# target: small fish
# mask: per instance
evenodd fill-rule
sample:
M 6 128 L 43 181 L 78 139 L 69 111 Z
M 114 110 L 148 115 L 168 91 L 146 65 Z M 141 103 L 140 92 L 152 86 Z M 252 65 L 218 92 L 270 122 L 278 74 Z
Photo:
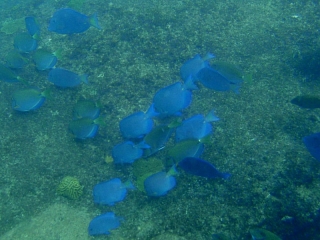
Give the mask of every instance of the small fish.
M 37 40 L 35 39 L 27 33 L 21 33 L 17 35 L 16 35 L 14 39 L 14 47 L 20 52 L 25 53 L 29 53 L 35 51 L 37 48 L 38 47 Z
M 143 142 L 143 141 L 136 145 L 132 142 L 131 141 L 128 141 L 121 143 L 113 147 L 112 151 L 112 155 L 115 164 L 120 164 L 127 163 L 131 164 L 132 163 L 136 160 L 142 157 L 144 148 L 149 148 L 149 146 Z
M 210 240 L 228 240 L 230 239 L 223 234 L 219 233 L 220 234 L 214 234 L 212 235 L 212 239 Z
M 210 67 L 207 67 L 203 68 L 198 72 L 197 77 L 202 84 L 207 88 L 212 89 L 218 91 L 227 91 L 232 90 L 237 93 L 240 87 L 242 80 L 229 78 L 214 69 Z
M 179 114 L 179 111 L 183 110 L 183 109 L 188 107 L 191 103 L 192 97 L 192 92 L 189 90 L 197 89 L 197 88 L 190 77 L 184 84 L 177 82 L 161 89 L 156 93 L 153 99 L 154 106 L 156 111 L 160 113 L 160 117 L 165 117 Z
M 93 195 L 94 203 L 99 204 L 112 206 L 117 202 L 123 201 L 127 193 L 127 189 L 134 189 L 134 188 L 133 184 L 129 181 L 124 182 L 123 184 L 119 178 L 115 178 L 108 181 L 102 182 L 94 186 L 93 193 Z
M 150 148 L 145 149 L 144 152 L 144 157 L 147 157 L 155 153 L 164 148 L 166 143 L 167 143 L 171 136 L 174 130 L 175 126 L 170 124 L 168 125 L 160 125 L 156 127 L 149 133 L 144 137 L 144 142 L 150 146 Z
M 220 120 L 215 115 L 213 110 L 212 110 L 205 116 L 198 114 L 200 115 L 195 115 L 192 117 L 183 121 L 182 123 L 176 130 L 175 138 L 176 142 L 179 142 L 186 139 L 201 139 L 212 133 L 212 127 L 210 123 L 211 122 Z
M 103 235 L 109 235 L 111 230 L 118 228 L 120 225 L 120 221 L 124 220 L 123 219 L 122 217 L 116 217 L 114 213 L 112 212 L 107 212 L 105 213 L 100 215 L 92 219 L 90 223 L 88 228 L 88 232 L 90 236 Z
M 100 113 L 100 109 L 95 102 L 88 100 L 79 100 L 74 107 L 73 112 L 73 119 L 88 118 L 93 119 L 93 120 L 99 117 Z
M 253 240 L 281 240 L 281 238 L 271 232 L 261 228 L 257 228 L 255 229 L 250 229 L 250 233 L 252 237 Z
M 159 115 L 155 112 L 153 103 L 149 108 L 147 112 L 137 112 L 130 115 L 121 120 L 119 124 L 120 129 L 122 136 L 126 139 L 132 139 L 141 138 L 146 134 L 150 132 L 153 127 L 153 122 L 152 117 Z
M 80 33 L 84 32 L 92 26 L 95 27 L 100 30 L 101 28 L 98 22 L 97 15 L 95 14 L 89 17 L 74 10 L 69 8 L 65 8 L 59 10 L 54 13 L 50 21 L 48 29 L 49 31 L 54 32 L 61 34 L 67 34 Z
M 16 73 L 9 68 L 2 64 L 0 64 L 0 80 L 3 81 L 11 83 L 20 82 L 22 81 L 23 83 L 23 79 L 16 75 Z
M 197 76 L 197 73 L 203 68 L 209 66 L 209 64 L 208 60 L 209 60 L 215 57 L 213 54 L 209 53 L 208 52 L 204 58 L 203 58 L 198 54 L 193 57 L 193 58 L 188 60 L 181 66 L 180 71 L 181 78 L 185 81 L 191 76 L 192 80 L 196 80 Z
M 38 109 L 39 108 L 43 105 L 48 95 L 48 91 L 43 91 L 42 93 L 39 89 L 35 88 L 30 88 L 28 89 L 18 90 L 13 93 L 12 102 L 12 108 L 17 111 L 25 112 Z
M 57 86 L 62 88 L 66 88 L 70 87 L 70 88 L 78 86 L 81 82 L 83 82 L 88 85 L 88 81 L 87 77 L 89 77 L 85 74 L 83 75 L 79 75 L 68 70 L 61 68 L 54 68 L 52 69 L 51 69 L 48 76 L 48 80 L 53 83 Z
M 94 120 L 90 118 L 80 118 L 82 119 L 73 120 L 69 125 L 69 129 L 73 134 L 75 138 L 80 139 L 84 139 L 91 138 L 95 137 L 98 131 L 99 127 L 99 125 L 104 124 L 103 120 L 102 118 L 98 118 Z
M 24 57 L 16 50 L 11 50 L 7 55 L 5 59 L 6 61 L 6 65 L 7 67 L 17 69 L 22 68 L 28 63 L 28 59 Z
M 234 81 L 238 81 L 242 82 L 244 80 L 248 80 L 248 75 L 245 75 L 245 74 L 239 67 L 234 64 L 226 62 L 218 61 L 214 61 L 211 65 L 212 68 L 220 73 L 228 79 L 230 80 L 231 79 Z
M 177 143 L 171 148 L 169 149 L 168 154 L 174 161 L 175 163 L 179 163 L 182 160 L 187 157 L 200 157 L 204 150 L 204 143 L 209 143 L 210 141 L 210 136 L 208 136 L 202 139 L 189 139 L 183 140 Z
M 179 162 L 179 167 L 180 167 L 185 171 L 190 174 L 203 177 L 210 178 L 220 178 L 227 179 L 232 175 L 228 173 L 222 173 L 217 170 L 214 165 L 202 159 L 193 157 L 188 157 Z
M 58 59 L 55 53 L 52 53 L 46 50 L 40 49 L 33 54 L 32 58 L 35 64 L 36 64 L 36 68 L 41 71 L 53 68 L 56 64 Z
M 320 108 L 320 98 L 318 97 L 306 95 L 301 95 L 303 96 L 298 96 L 291 100 L 291 103 L 296 105 L 302 108 L 312 109 L 319 108 Z
M 173 175 L 177 174 L 174 164 L 167 173 L 165 172 L 158 172 L 146 178 L 144 182 L 144 188 L 148 196 L 157 197 L 166 195 L 169 190 L 173 189 L 176 185 L 176 180 L 174 176 Z
M 26 26 L 27 29 L 29 34 L 36 39 L 38 39 L 40 36 L 40 28 L 37 22 L 34 17 L 29 16 L 25 18 L 25 22 Z
M 309 152 L 313 157 L 319 161 L 320 161 L 320 132 L 309 135 L 303 138 L 303 142 Z

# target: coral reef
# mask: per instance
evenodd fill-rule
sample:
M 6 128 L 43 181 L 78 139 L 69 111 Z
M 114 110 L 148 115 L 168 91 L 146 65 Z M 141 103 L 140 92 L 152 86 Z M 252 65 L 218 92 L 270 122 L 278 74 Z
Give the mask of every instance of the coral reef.
M 77 178 L 72 177 L 70 176 L 66 176 L 68 177 L 64 177 L 60 183 L 57 188 L 57 192 L 58 194 L 73 200 L 78 199 L 83 193 L 83 186 L 81 186 Z

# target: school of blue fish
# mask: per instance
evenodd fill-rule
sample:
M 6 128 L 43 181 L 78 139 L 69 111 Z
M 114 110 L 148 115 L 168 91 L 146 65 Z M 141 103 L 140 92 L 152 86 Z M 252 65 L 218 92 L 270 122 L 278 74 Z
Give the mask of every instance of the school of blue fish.
M 204 58 L 198 54 L 183 63 L 180 69 L 181 80 L 159 89 L 154 96 L 147 111 L 138 111 L 127 116 L 119 122 L 119 131 L 123 138 L 123 142 L 115 144 L 112 150 L 113 163 L 121 165 L 131 164 L 138 159 L 148 157 L 163 149 L 171 137 L 175 133 L 174 141 L 175 145 L 168 150 L 168 157 L 172 159 L 173 163 L 170 169 L 154 173 L 145 179 L 144 184 L 145 193 L 151 198 L 164 196 L 174 189 L 177 183 L 176 178 L 177 168 L 189 174 L 210 179 L 218 178 L 228 179 L 232 174 L 220 172 L 211 162 L 200 158 L 214 131 L 212 123 L 219 120 L 213 110 L 205 115 L 200 113 L 187 118 L 182 113 L 192 102 L 192 96 L 197 89 L 197 82 L 207 88 L 217 91 L 233 91 L 238 94 L 242 82 L 242 78 L 210 65 L 209 61 L 215 57 L 212 53 L 208 53 Z M 17 111 L 24 112 L 34 111 L 43 106 L 50 92 L 27 84 L 25 80 L 20 77 L 15 70 L 23 68 L 31 58 L 37 71 L 48 71 L 47 80 L 60 89 L 77 87 L 82 83 L 88 84 L 88 75 L 75 73 L 67 69 L 55 67 L 58 61 L 58 55 L 46 49 L 38 49 L 41 30 L 35 18 L 29 16 L 25 18 L 26 31 L 15 36 L 13 43 L 14 49 L 7 54 L 5 64 L 0 64 L 0 80 L 10 83 L 23 82 L 24 88 L 16 90 L 12 95 L 12 109 Z M 100 114 L 100 105 L 93 101 L 84 99 L 77 102 L 70 118 L 69 131 L 74 135 L 75 139 L 83 140 L 96 137 L 100 126 L 104 124 L 103 118 Z M 85 32 L 92 26 L 101 30 L 96 14 L 88 16 L 66 7 L 56 11 L 50 20 L 48 30 L 58 34 L 77 34 Z M 104 180 L 93 187 L 93 200 L 94 204 L 111 206 L 124 200 L 127 194 L 127 190 L 134 190 L 135 188 L 130 180 L 123 182 L 118 178 Z M 124 219 L 116 216 L 113 212 L 106 212 L 92 219 L 88 228 L 89 235 L 108 235 L 112 229 L 118 228 Z M 303 138 L 303 141 L 311 155 L 320 161 L 320 132 Z M 161 123 L 156 125 L 154 119 Z
M 115 145 L 112 150 L 113 164 L 131 164 L 138 159 L 152 155 L 164 148 L 174 132 L 176 145 L 169 150 L 168 154 L 173 160 L 173 166 L 167 171 L 162 171 L 154 173 L 146 178 L 144 182 L 145 193 L 150 197 L 157 197 L 164 196 L 176 186 L 177 166 L 187 173 L 197 176 L 209 178 L 221 178 L 226 179 L 230 177 L 230 173 L 222 173 L 216 169 L 214 165 L 200 157 L 204 150 L 204 145 L 213 131 L 212 122 L 220 120 L 215 115 L 213 110 L 206 115 L 197 114 L 181 122 L 176 118 L 183 119 L 182 111 L 191 104 L 193 91 L 198 89 L 195 83 L 199 81 L 206 87 L 218 91 L 227 91 L 231 89 L 237 90 L 240 86 L 242 79 L 229 78 L 221 74 L 210 66 L 209 60 L 215 56 L 209 53 L 203 58 L 198 54 L 183 64 L 180 70 L 182 80 L 167 86 L 157 91 L 154 96 L 149 108 L 146 112 L 141 111 L 130 114 L 119 122 L 119 129 L 124 141 Z M 24 68 L 29 59 L 24 55 L 29 53 L 38 71 L 48 71 L 48 81 L 61 89 L 77 87 L 82 83 L 88 84 L 88 76 L 84 74 L 80 75 L 69 70 L 55 67 L 58 61 L 58 55 L 45 49 L 38 49 L 38 40 L 40 36 L 40 28 L 33 17 L 26 17 L 25 20 L 27 32 L 19 34 L 14 38 L 14 49 L 7 55 L 6 64 L 0 64 L 0 79 L 7 82 L 26 82 L 15 73 L 14 69 Z M 73 115 L 70 120 L 69 129 L 76 139 L 84 140 L 95 137 L 101 124 L 103 124 L 103 119 L 100 115 L 100 106 L 93 101 L 84 99 L 77 102 L 73 111 Z M 48 30 L 60 34 L 75 34 L 85 32 L 91 26 L 101 29 L 96 14 L 89 17 L 66 7 L 55 12 L 50 21 Z M 130 180 L 123 183 L 118 177 L 97 183 L 93 189 L 93 200 L 95 204 L 111 206 L 125 199 L 128 189 L 135 189 Z M 22 88 L 13 93 L 12 100 L 12 108 L 17 111 L 25 112 L 37 110 L 45 103 L 46 98 L 49 94 L 48 90 L 41 90 L 34 86 L 30 87 Z M 112 212 L 106 212 L 94 218 L 89 224 L 88 231 L 89 235 L 108 235 L 112 229 L 118 228 L 123 218 L 117 216 Z M 155 126 L 154 117 L 162 123 Z M 177 119 L 167 124 L 165 119 Z

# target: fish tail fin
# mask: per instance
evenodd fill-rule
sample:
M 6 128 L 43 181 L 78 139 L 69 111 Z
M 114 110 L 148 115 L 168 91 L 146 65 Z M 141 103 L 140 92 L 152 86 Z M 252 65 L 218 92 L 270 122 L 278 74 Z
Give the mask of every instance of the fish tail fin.
M 104 116 L 100 116 L 92 121 L 95 122 L 93 123 L 104 126 L 106 125 L 105 118 Z
M 59 49 L 54 52 L 53 53 L 54 57 L 55 55 L 57 59 L 61 60 L 63 58 L 63 54 L 62 49 Z
M 176 118 L 168 124 L 168 128 L 171 128 L 172 129 L 177 127 L 181 125 L 182 123 L 182 119 L 178 117 Z
M 138 148 L 143 149 L 147 149 L 151 147 L 146 143 L 145 142 L 144 140 L 142 141 L 136 145 L 134 145 Z
M 240 94 L 240 86 L 241 88 L 240 84 L 232 84 L 230 87 L 233 92 L 237 94 Z
M 221 120 L 214 114 L 214 110 L 211 110 L 205 117 L 205 121 L 208 122 L 212 122 Z
M 18 81 L 28 86 L 29 86 L 28 82 L 24 79 L 18 76 L 17 79 Z
M 190 75 L 185 82 L 185 88 L 189 90 L 197 90 L 198 88 L 195 84 L 192 75 Z
M 157 113 L 154 107 L 154 103 L 152 103 L 146 113 L 146 115 L 150 118 L 154 117 L 159 115 L 158 111 Z
M 231 174 L 227 173 L 222 173 L 222 178 L 226 180 L 231 177 Z
M 48 98 L 52 97 L 51 96 L 51 90 L 49 89 L 47 89 L 42 92 L 41 93 L 42 96 Z
M 208 52 L 203 59 L 204 61 L 208 61 L 207 60 L 215 58 L 215 55 L 209 52 Z
M 123 185 L 125 188 L 133 190 L 136 189 L 132 182 L 129 180 L 127 180 L 127 181 L 123 183 Z
M 209 133 L 208 135 L 207 135 L 204 137 L 200 139 L 199 140 L 200 143 L 207 143 L 207 144 L 211 142 L 211 137 Z
M 178 173 L 174 164 L 169 170 L 166 175 L 169 176 L 179 175 L 178 174 Z
M 92 26 L 100 30 L 102 29 L 98 21 L 97 15 L 96 13 L 94 14 L 93 15 L 89 17 L 89 21 Z
M 82 82 L 86 84 L 88 84 L 88 75 L 86 74 L 84 74 L 80 76 L 81 83 Z

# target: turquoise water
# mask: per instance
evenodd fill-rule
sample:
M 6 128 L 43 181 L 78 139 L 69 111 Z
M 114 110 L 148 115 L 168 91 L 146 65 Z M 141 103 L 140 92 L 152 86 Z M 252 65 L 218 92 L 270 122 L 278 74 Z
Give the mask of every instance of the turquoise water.
M 213 233 L 223 233 L 230 239 L 250 239 L 249 229 L 258 227 L 266 229 L 285 239 L 317 239 L 319 232 L 317 222 L 320 195 L 319 164 L 306 150 L 302 142 L 302 137 L 320 131 L 319 110 L 308 111 L 290 104 L 290 100 L 300 94 L 319 95 L 320 89 L 318 74 L 310 74 L 311 68 L 305 74 L 303 64 L 307 56 L 317 63 L 316 52 L 319 48 L 319 1 L 254 1 L 210 0 L 111 1 L 87 0 L 82 5 L 74 6 L 83 13 L 89 15 L 96 12 L 103 31 L 91 28 L 84 33 L 73 36 L 59 35 L 46 30 L 50 18 L 56 10 L 68 6 L 69 1 L 2 1 L 0 12 L 2 26 L 10 21 L 32 15 L 38 20 L 42 30 L 40 46 L 52 50 L 62 50 L 64 57 L 58 61 L 58 66 L 80 73 L 89 74 L 89 85 L 82 85 L 74 89 L 57 89 L 48 81 L 46 73 L 36 71 L 32 63 L 18 73 L 31 84 L 43 89 L 51 89 L 52 96 L 39 111 L 22 114 L 11 110 L 11 94 L 23 85 L 0 82 L 0 117 L 1 121 L 0 150 L 0 237 L 10 239 L 92 239 L 87 236 L 87 226 L 92 218 L 106 211 L 112 211 L 125 219 L 120 228 L 112 232 L 109 239 L 209 239 Z M 197 54 L 203 55 L 207 52 L 213 52 L 219 61 L 229 62 L 238 66 L 253 78 L 244 82 L 239 95 L 232 92 L 217 92 L 201 87 L 199 91 L 194 92 L 192 104 L 183 113 L 186 118 L 198 113 L 205 114 L 213 108 L 221 120 L 213 124 L 215 132 L 202 157 L 216 165 L 221 171 L 230 172 L 233 176 L 228 180 L 210 180 L 194 177 L 181 172 L 177 179 L 178 185 L 167 196 L 157 199 L 151 199 L 139 190 L 130 192 L 125 200 L 113 207 L 95 206 L 92 200 L 92 189 L 95 184 L 116 177 L 137 181 L 134 166 L 118 167 L 104 161 L 106 156 L 110 156 L 112 147 L 122 141 L 118 126 L 119 120 L 136 111 L 145 111 L 149 106 L 156 91 L 179 80 L 179 69 L 183 62 Z M 82 97 L 99 101 L 102 105 L 107 124 L 101 127 L 98 136 L 91 140 L 75 141 L 68 130 L 74 104 Z M 84 187 L 84 194 L 79 200 L 70 200 L 58 195 L 55 190 L 64 176 L 75 176 Z M 12 49 L 15 34 L 24 30 L 22 25 L 15 33 L 0 33 L 0 51 L 2 56 Z M 167 158 L 165 149 L 154 156 L 165 163 Z

